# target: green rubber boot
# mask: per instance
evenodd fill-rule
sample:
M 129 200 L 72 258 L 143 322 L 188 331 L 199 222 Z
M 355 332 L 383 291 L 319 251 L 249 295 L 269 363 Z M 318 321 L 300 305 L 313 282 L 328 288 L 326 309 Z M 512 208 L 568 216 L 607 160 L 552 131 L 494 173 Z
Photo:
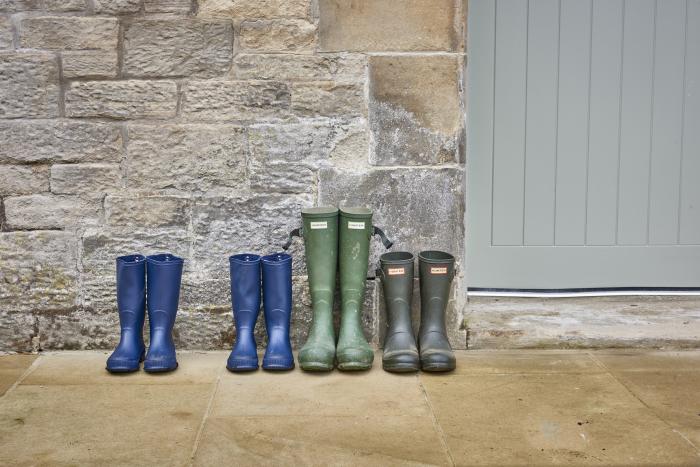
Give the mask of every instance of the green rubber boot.
M 307 269 L 313 312 L 312 328 L 305 344 L 300 351 L 298 358 L 301 369 L 308 371 L 331 371 L 334 365 L 335 353 L 335 338 L 332 313 L 337 266 L 338 248 L 338 209 L 331 207 L 303 208 L 302 213 L 303 226 L 301 233 L 304 239 Z
M 339 222 L 340 276 L 341 300 L 341 323 L 336 355 L 338 368 L 345 371 L 366 370 L 371 368 L 374 357 L 374 353 L 363 333 L 361 322 L 369 255 L 369 244 L 371 236 L 375 234 L 381 235 L 387 249 L 392 245 L 380 230 L 372 226 L 372 211 L 367 208 L 341 208 Z

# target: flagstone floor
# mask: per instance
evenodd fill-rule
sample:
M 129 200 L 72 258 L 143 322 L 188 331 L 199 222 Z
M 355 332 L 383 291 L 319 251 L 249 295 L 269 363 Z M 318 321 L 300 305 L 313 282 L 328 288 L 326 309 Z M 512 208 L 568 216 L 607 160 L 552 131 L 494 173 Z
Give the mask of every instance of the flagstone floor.
M 232 374 L 224 369 L 227 352 L 179 352 L 180 368 L 172 374 L 150 375 L 142 372 L 121 376 L 110 375 L 103 369 L 108 352 L 64 352 L 0 356 L 0 465 L 382 465 L 415 464 L 456 465 L 645 465 L 700 465 L 700 351 L 458 351 L 458 370 L 449 375 L 392 375 L 381 370 L 381 353 L 377 353 L 374 370 L 359 374 L 308 374 L 303 372 Z

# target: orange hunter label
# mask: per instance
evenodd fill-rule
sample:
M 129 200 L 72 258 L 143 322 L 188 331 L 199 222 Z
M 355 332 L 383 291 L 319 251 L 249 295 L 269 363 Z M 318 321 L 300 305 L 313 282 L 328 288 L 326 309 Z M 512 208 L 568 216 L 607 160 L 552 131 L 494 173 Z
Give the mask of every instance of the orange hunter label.
M 447 274 L 448 267 L 431 267 L 430 269 L 430 273 L 433 274 Z
M 389 276 L 396 275 L 402 275 L 405 273 L 405 269 L 402 267 L 400 268 L 388 268 L 387 272 Z

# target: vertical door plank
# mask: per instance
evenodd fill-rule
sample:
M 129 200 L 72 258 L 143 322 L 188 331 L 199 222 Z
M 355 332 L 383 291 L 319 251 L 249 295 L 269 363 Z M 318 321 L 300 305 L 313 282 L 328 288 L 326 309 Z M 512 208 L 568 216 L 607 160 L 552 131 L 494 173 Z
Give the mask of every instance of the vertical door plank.
M 527 31 L 527 10 L 528 2 L 520 0 L 498 0 L 496 7 L 495 108 L 493 162 L 493 197 L 492 240 L 494 245 L 521 245 L 523 241 L 523 201 L 526 95 Z
M 626 0 L 624 31 L 622 102 L 619 181 L 618 194 L 618 210 L 617 243 L 621 245 L 642 245 L 647 243 L 649 164 L 651 137 L 651 119 L 653 104 L 652 94 L 654 61 L 653 57 L 655 20 L 655 0 Z
M 530 0 L 528 28 L 527 111 L 526 119 L 527 127 L 525 158 L 524 217 L 524 245 L 552 245 L 554 241 L 554 213 L 557 101 L 558 71 L 559 0 Z
M 555 227 L 555 245 L 580 245 L 584 244 L 585 226 L 586 176 L 588 140 L 591 24 L 591 0 L 562 0 L 561 5 L 558 126 Z
M 657 2 L 654 81 L 654 110 L 652 128 L 651 167 L 649 195 L 649 244 L 676 244 L 679 220 L 679 194 L 682 128 L 685 42 L 686 0 L 665 0 Z
M 586 244 L 595 245 L 615 245 L 617 211 L 616 210 L 620 114 L 620 97 L 622 45 L 623 0 L 594 0 L 593 10 L 591 64 L 590 125 L 588 163 L 586 233 Z
M 688 0 L 687 7 L 687 45 L 685 61 L 685 102 L 683 124 L 683 153 L 682 168 L 679 241 L 683 244 L 700 244 L 700 0 Z
M 468 108 L 467 119 L 468 135 L 467 139 L 468 149 L 467 161 L 468 197 L 467 251 L 469 256 L 475 255 L 487 249 L 491 242 L 491 214 L 493 130 L 495 22 L 495 2 L 491 0 L 472 0 L 469 5 L 468 48 Z

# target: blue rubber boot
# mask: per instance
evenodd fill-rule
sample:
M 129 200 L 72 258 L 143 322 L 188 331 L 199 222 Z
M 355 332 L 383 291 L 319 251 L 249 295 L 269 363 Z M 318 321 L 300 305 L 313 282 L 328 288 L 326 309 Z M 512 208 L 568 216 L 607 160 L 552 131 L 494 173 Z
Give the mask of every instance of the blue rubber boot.
M 175 370 L 178 366 L 172 333 L 177 313 L 182 273 L 184 260 L 171 254 L 158 254 L 147 257 L 147 302 L 150 330 L 150 344 L 144 364 L 144 370 L 148 372 L 165 372 Z
M 140 363 L 144 357 L 145 347 L 143 337 L 143 329 L 145 318 L 146 292 L 145 286 L 146 280 L 146 262 L 144 256 L 136 254 L 127 256 L 121 256 L 116 259 L 116 278 L 117 302 L 121 331 L 120 341 L 114 352 L 108 358 L 106 366 L 107 371 L 114 373 L 124 373 L 138 371 Z
M 227 370 L 234 372 L 254 371 L 258 369 L 258 360 L 257 349 L 254 334 L 254 329 L 259 313 L 261 299 L 260 256 L 252 254 L 240 254 L 229 257 L 230 267 L 232 308 L 236 334 L 236 341 L 227 362 Z
M 292 297 L 292 259 L 290 255 L 282 253 L 276 253 L 262 257 L 263 296 L 264 312 L 268 341 L 263 360 L 263 369 L 270 370 L 290 370 L 295 367 L 290 340 L 290 328 Z

